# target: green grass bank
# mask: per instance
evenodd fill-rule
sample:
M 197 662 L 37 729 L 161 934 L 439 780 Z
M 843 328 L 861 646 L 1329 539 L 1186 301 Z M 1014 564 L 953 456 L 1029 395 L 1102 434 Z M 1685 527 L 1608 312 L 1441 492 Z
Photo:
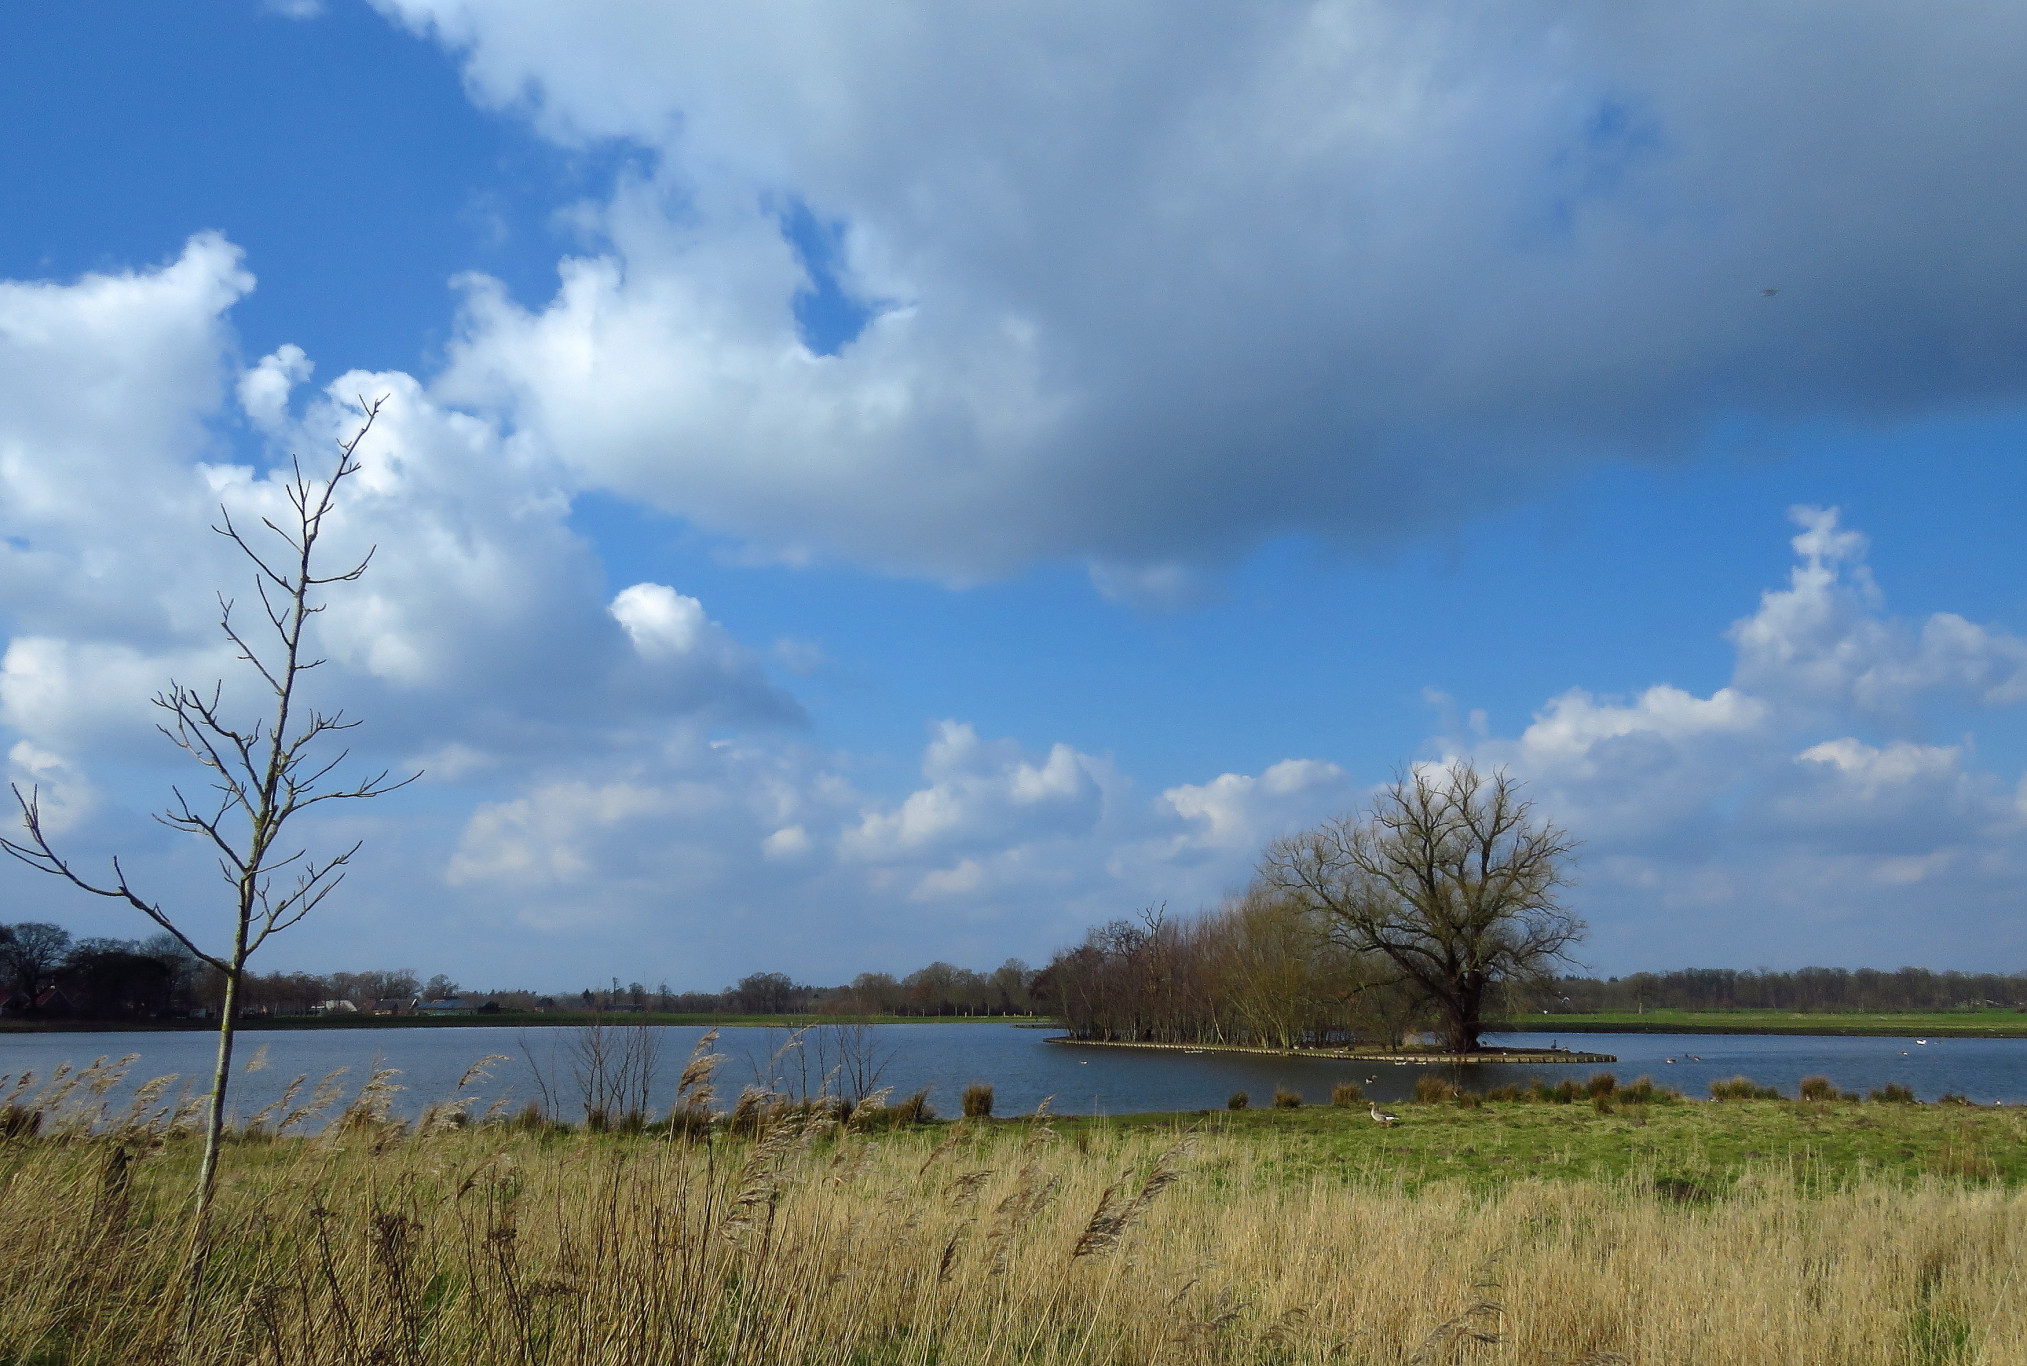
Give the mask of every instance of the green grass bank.
M 1575 1015 L 1557 1014 L 1517 1017 L 1487 1027 L 1492 1030 L 1561 1033 L 1664 1033 L 1870 1036 L 2027 1037 L 2027 1015 L 2006 1009 L 1925 1013 L 1882 1013 L 1655 1010 Z

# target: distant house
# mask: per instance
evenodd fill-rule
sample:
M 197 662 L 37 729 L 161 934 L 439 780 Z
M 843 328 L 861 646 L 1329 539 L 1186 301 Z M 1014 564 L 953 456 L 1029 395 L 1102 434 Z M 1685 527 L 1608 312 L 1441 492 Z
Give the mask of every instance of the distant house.
M 69 1014 L 73 1009 L 72 1002 L 59 986 L 46 989 L 31 1000 L 24 992 L 12 991 L 0 998 L 0 1014 L 18 1015 L 31 1013 L 53 1015 Z
M 378 1016 L 407 1014 L 414 1010 L 418 1004 L 415 997 L 407 998 L 383 998 L 375 1000 L 371 1009 L 372 1014 Z
M 476 1013 L 478 1005 L 461 997 L 448 997 L 442 999 L 420 1002 L 416 1007 L 417 1013 L 429 1015 L 448 1015 Z
M 330 1015 L 358 1013 L 358 1007 L 352 1001 L 340 998 L 321 1001 L 310 1008 L 310 1013 L 314 1015 Z

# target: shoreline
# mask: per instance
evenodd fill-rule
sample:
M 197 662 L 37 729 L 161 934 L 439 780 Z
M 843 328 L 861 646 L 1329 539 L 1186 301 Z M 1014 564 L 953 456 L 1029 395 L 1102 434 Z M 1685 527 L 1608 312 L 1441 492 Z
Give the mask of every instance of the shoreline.
M 1038 1028 L 1061 1027 L 1032 1016 L 823 1016 L 717 1015 L 693 1013 L 619 1013 L 561 1012 L 472 1014 L 444 1016 L 400 1015 L 378 1016 L 269 1016 L 241 1018 L 236 1032 L 263 1031 L 369 1030 L 399 1028 L 563 1028 L 602 1024 L 615 1029 L 637 1026 L 802 1029 L 830 1025 L 1007 1024 L 1017 1027 Z M 12 1018 L 0 1021 L 0 1034 L 61 1034 L 218 1032 L 217 1020 L 26 1020 Z
M 1086 1040 L 1057 1035 L 1044 1041 L 1065 1046 L 1151 1050 L 1200 1055 L 1215 1053 L 1370 1063 L 1415 1063 L 1441 1065 L 1480 1064 L 1610 1064 L 1619 1061 L 1614 1055 L 1557 1049 L 1484 1050 L 1466 1054 L 1421 1052 L 1408 1050 L 1284 1049 L 1263 1047 L 1212 1044 L 1194 1045 L 1146 1042 Z
M 1774 1035 L 1840 1037 L 1930 1037 L 2006 1039 L 2027 1037 L 2027 1024 L 1954 1024 L 1924 1017 L 1901 1020 L 1878 1018 L 1848 1023 L 1818 1023 L 1789 1020 L 1755 1020 L 1732 1023 L 1710 1020 L 1652 1022 L 1638 1021 L 1598 1021 L 1560 1017 L 1537 1022 L 1512 1020 L 1491 1022 L 1484 1031 L 1489 1034 L 1532 1033 L 1695 1035 Z

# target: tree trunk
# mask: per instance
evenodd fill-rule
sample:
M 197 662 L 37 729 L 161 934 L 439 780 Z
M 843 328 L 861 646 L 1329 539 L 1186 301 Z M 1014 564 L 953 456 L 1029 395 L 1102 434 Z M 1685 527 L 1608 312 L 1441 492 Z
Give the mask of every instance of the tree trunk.
M 197 1181 L 195 1221 L 201 1230 L 212 1196 L 221 1142 L 234 1039 L 236 1029 L 241 972 L 235 971 L 227 974 L 221 1016 L 213 1086 L 207 1108 L 204 1150 Z
M 1479 1048 L 1480 1012 L 1474 999 L 1445 1001 L 1444 1006 L 1446 1045 L 1450 1052 L 1460 1054 L 1475 1052 Z

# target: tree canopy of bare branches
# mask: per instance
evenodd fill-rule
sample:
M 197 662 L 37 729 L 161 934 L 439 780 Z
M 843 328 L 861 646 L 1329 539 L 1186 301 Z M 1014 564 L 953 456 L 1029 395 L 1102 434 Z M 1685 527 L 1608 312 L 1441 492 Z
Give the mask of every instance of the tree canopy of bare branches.
M 321 572 L 315 553 L 342 484 L 360 469 L 356 454 L 382 407 L 361 401 L 362 425 L 341 444 L 330 476 L 319 483 L 296 462 L 282 487 L 291 513 L 280 520 L 261 518 L 277 545 L 236 524 L 224 509 L 215 531 L 231 541 L 253 566 L 262 625 L 244 630 L 231 600 L 220 594 L 220 629 L 270 700 L 252 720 L 227 715 L 223 683 L 198 688 L 173 680 L 152 701 L 167 716 L 158 728 L 205 771 L 210 792 L 197 800 L 178 786 L 157 821 L 209 844 L 232 895 L 228 948 L 201 948 L 195 920 L 137 891 L 118 857 L 112 860 L 109 881 L 89 879 L 55 849 L 45 831 L 37 794 L 16 789 L 27 838 L 0 840 L 6 852 L 89 893 L 128 903 L 225 979 L 217 1058 L 197 1188 L 198 1226 L 211 1198 L 246 961 L 272 937 L 304 919 L 337 887 L 360 844 L 322 858 L 281 842 L 285 826 L 302 813 L 326 802 L 372 798 L 404 785 L 384 772 L 352 783 L 334 779 L 350 751 L 330 752 L 328 741 L 359 723 L 311 704 L 299 692 L 305 676 L 324 662 L 308 656 L 308 628 L 323 608 L 319 590 L 360 579 L 373 552 L 339 572 Z
M 1401 773 L 1365 809 L 1271 844 L 1260 866 L 1261 881 L 1317 913 L 1334 939 L 1353 954 L 1378 956 L 1426 1000 L 1440 1019 L 1449 1049 L 1463 1053 L 1477 1048 L 1487 996 L 1495 986 L 1538 980 L 1566 959 L 1586 928 L 1558 899 L 1577 845 L 1565 831 L 1536 814 L 1504 770 L 1487 775 L 1464 763 L 1446 767 L 1417 767 Z
M 1058 1012 L 1075 1037 L 1098 1040 L 1194 1044 L 1209 1043 L 1283 1049 L 1348 1045 L 1362 1040 L 1396 1042 L 1412 1020 L 1415 1002 L 1383 983 L 1387 965 L 1347 951 L 1327 935 L 1322 919 L 1292 899 L 1258 885 L 1221 905 L 1191 916 L 1170 916 L 1160 909 L 1145 910 L 1137 922 L 1120 920 L 1091 928 L 1083 943 L 1058 953 L 1041 975 L 1035 990 Z

